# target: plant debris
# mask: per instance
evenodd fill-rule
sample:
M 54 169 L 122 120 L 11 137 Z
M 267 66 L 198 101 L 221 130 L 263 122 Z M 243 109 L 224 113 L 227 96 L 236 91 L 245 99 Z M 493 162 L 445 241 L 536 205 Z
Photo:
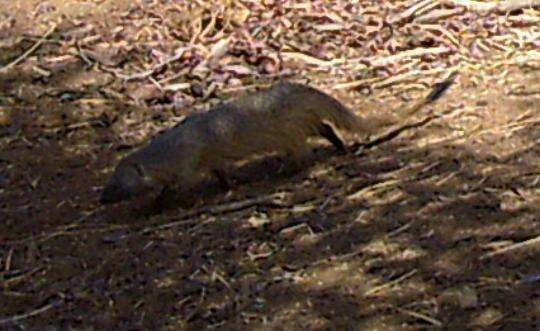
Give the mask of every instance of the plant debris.
M 0 327 L 19 329 L 53 328 L 138 329 L 389 329 L 412 330 L 431 328 L 537 329 L 538 325 L 538 281 L 540 221 L 540 2 L 533 0 L 476 1 L 471 0 L 327 1 L 284 1 L 278 0 L 160 1 L 156 0 L 54 1 L 22 0 L 2 3 L 0 18 Z M 316 146 L 310 168 L 289 177 L 280 174 L 280 161 L 270 158 L 248 164 L 232 176 L 236 185 L 224 193 L 212 183 L 204 183 L 200 194 L 157 203 L 142 201 L 104 208 L 97 203 L 101 186 L 120 157 L 193 112 L 203 111 L 236 95 L 258 89 L 282 78 L 309 84 L 329 92 L 382 131 L 350 155 L 337 155 L 323 145 Z M 403 112 L 437 82 L 457 71 L 456 83 L 442 99 L 412 117 Z M 389 118 L 401 118 L 400 127 L 384 127 Z

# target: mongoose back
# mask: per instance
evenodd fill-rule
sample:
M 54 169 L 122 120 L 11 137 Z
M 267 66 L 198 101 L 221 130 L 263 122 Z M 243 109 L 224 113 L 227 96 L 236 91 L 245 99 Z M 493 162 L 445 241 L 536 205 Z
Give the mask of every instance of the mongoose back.
M 195 186 L 205 176 L 216 176 L 222 184 L 224 180 L 223 170 L 230 164 L 257 155 L 272 153 L 286 154 L 295 163 L 300 165 L 309 151 L 308 137 L 322 137 L 328 139 L 338 150 L 345 150 L 344 144 L 334 131 L 334 128 L 353 133 L 362 133 L 370 130 L 369 124 L 354 114 L 334 98 L 314 88 L 305 85 L 282 81 L 266 89 L 246 95 L 218 106 L 206 112 L 189 115 L 181 122 L 152 140 L 148 145 L 125 157 L 119 163 L 101 195 L 100 202 L 111 203 L 122 201 L 143 193 L 169 187 L 181 189 L 188 189 Z M 411 108 L 408 114 L 412 114 L 426 104 L 438 98 L 450 83 L 443 86 L 436 87 L 428 97 Z

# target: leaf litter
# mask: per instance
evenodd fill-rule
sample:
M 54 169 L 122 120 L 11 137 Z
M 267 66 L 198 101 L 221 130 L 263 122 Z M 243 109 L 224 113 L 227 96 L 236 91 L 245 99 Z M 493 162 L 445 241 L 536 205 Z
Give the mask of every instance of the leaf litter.
M 161 329 L 213 328 L 312 329 L 322 328 L 397 329 L 476 327 L 527 329 L 538 323 L 537 294 L 532 276 L 538 274 L 539 199 L 540 31 L 540 4 L 536 1 L 512 0 L 485 2 L 468 0 L 378 1 L 82 1 L 74 2 L 25 0 L 7 3 L 0 11 L 0 94 L 0 216 L 3 220 L 0 239 L 0 325 L 36 328 L 50 322 L 57 327 Z M 460 74 L 448 95 L 417 118 L 402 119 L 411 127 L 392 140 L 360 151 L 354 156 L 337 156 L 322 147 L 315 152 L 315 166 L 296 176 L 252 182 L 261 169 L 254 166 L 230 193 L 210 194 L 182 208 L 175 207 L 156 213 L 121 207 L 108 209 L 97 206 L 98 189 L 118 157 L 189 114 L 283 78 L 310 83 L 336 96 L 359 114 L 377 123 L 426 93 L 429 87 L 456 70 Z

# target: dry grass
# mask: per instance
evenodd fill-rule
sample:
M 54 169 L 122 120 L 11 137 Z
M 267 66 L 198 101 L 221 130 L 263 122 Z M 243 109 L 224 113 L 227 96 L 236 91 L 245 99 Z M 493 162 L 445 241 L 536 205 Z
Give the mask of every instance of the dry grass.
M 536 329 L 540 324 L 538 281 L 539 266 L 540 140 L 540 14 L 538 1 L 316 1 L 48 1 L 14 1 L 0 9 L 0 219 L 0 326 L 36 329 L 50 323 L 57 328 L 134 329 L 358 329 L 487 328 Z M 97 191 L 119 155 L 193 111 L 199 111 L 232 96 L 282 78 L 308 82 L 330 92 L 376 124 L 421 96 L 427 88 L 453 70 L 460 73 L 455 85 L 439 103 L 414 117 L 402 119 L 410 129 L 387 141 L 360 149 L 355 155 L 337 156 L 322 146 L 314 153 L 314 165 L 301 174 L 284 178 L 272 170 L 273 162 L 249 165 L 237 175 L 239 184 L 230 192 L 217 192 L 211 187 L 194 206 L 180 208 L 175 204 L 158 213 L 146 202 L 104 208 L 97 205 Z M 271 179 L 259 181 L 259 173 L 268 173 Z

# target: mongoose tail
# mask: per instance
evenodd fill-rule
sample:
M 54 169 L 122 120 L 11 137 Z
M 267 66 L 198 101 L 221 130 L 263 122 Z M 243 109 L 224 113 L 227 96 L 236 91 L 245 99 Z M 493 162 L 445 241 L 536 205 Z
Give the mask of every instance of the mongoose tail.
M 442 97 L 444 94 L 453 83 L 457 75 L 457 71 L 451 73 L 449 77 L 442 81 L 443 82 L 436 83 L 430 92 L 426 97 L 419 101 L 414 104 L 407 109 L 402 112 L 405 113 L 401 116 L 411 116 L 416 114 L 420 110 L 427 105 L 432 103 Z
M 448 78 L 441 82 L 434 85 L 434 86 L 430 93 L 424 98 L 404 111 L 405 115 L 404 117 L 408 117 L 414 115 L 425 106 L 439 99 L 448 89 L 453 83 L 458 72 L 453 72 Z M 428 117 L 421 121 L 416 123 L 406 123 L 383 134 L 366 143 L 360 144 L 361 148 L 370 148 L 372 147 L 388 141 L 396 137 L 406 130 L 424 125 L 430 121 L 434 117 Z

